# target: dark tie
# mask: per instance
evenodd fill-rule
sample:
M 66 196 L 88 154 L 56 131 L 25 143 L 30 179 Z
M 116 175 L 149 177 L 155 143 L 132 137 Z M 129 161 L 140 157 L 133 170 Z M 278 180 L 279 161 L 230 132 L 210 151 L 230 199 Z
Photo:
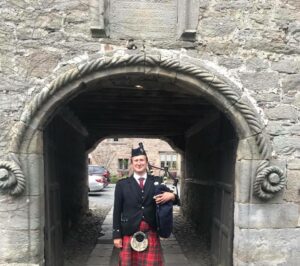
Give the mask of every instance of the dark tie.
M 141 177 L 137 180 L 139 180 L 139 185 L 142 190 L 144 187 L 144 182 L 145 178 Z

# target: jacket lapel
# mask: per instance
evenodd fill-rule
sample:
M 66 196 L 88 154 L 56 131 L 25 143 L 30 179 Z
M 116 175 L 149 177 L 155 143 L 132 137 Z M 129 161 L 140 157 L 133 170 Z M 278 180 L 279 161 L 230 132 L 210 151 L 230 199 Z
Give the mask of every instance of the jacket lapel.
M 147 176 L 147 177 L 144 187 L 145 198 L 146 197 L 150 194 L 151 197 L 153 193 L 152 189 L 153 191 L 154 184 L 153 186 L 154 182 L 154 176 L 148 175 Z
M 141 197 L 141 190 L 138 184 L 133 176 L 133 175 L 129 177 L 128 181 L 130 185 L 130 188 L 132 192 L 136 197 L 138 199 L 142 198 Z

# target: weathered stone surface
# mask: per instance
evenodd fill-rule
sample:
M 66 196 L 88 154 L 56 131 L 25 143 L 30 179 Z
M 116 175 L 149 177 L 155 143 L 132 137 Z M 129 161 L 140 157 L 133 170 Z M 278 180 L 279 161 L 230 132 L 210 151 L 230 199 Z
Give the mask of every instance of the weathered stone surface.
M 111 0 L 110 14 L 109 18 L 110 28 L 110 36 L 113 38 L 118 38 L 151 39 L 175 39 L 176 34 L 177 3 L 171 0 L 163 1 L 165 2 L 155 1 L 121 1 Z
M 214 10 L 222 12 L 223 11 L 225 12 L 229 10 L 247 10 L 251 9 L 251 5 L 252 6 L 249 2 L 249 1 L 244 0 L 240 0 L 234 1 L 230 0 L 225 2 L 220 2 L 214 5 Z
M 240 140 L 237 152 L 237 160 L 249 160 L 253 159 L 257 160 L 261 158 L 261 155 L 257 146 L 256 137 L 254 136 L 252 137 L 250 137 Z
M 262 59 L 255 57 L 251 57 L 253 58 L 249 58 L 246 62 L 246 67 L 248 70 L 255 71 L 261 71 L 268 68 L 268 62 L 266 60 L 262 60 Z
M 6 265 L 10 265 L 10 263 L 26 263 L 30 264 L 39 263 L 42 257 L 42 253 L 41 252 L 43 248 L 42 231 L 40 230 L 2 230 L 0 241 L 0 263 L 6 263 Z
M 255 175 L 257 164 L 255 163 L 251 160 L 242 160 L 236 162 L 235 174 L 236 178 L 235 187 L 235 201 L 238 202 L 245 203 L 250 202 L 253 197 L 252 193 L 252 189 L 253 182 Z
M 247 204 L 235 203 L 235 217 L 236 225 L 242 228 L 258 228 L 256 229 L 265 228 L 292 228 L 297 227 L 300 212 L 298 204 L 294 203 L 270 204 Z
M 291 155 L 295 151 L 300 149 L 300 136 L 277 136 L 279 137 L 274 137 L 274 150 L 279 154 Z
M 240 75 L 241 81 L 244 86 L 248 89 L 255 91 L 261 91 L 268 90 L 276 88 L 279 86 L 278 82 L 279 78 L 277 73 L 273 72 L 260 72 L 258 73 L 244 73 Z
M 300 170 L 300 159 L 296 159 L 294 158 L 290 160 L 289 160 L 287 164 L 287 168 L 290 170 Z
M 240 67 L 243 63 L 242 59 L 238 58 L 233 58 L 223 57 L 219 59 L 219 64 L 229 69 L 234 69 Z
M 24 71 L 31 72 L 30 75 L 34 77 L 40 78 L 44 78 L 51 74 L 51 73 L 55 68 L 58 64 L 58 63 L 61 58 L 59 54 L 50 52 L 45 50 L 39 50 L 37 51 L 24 57 L 19 60 L 20 64 L 20 67 L 24 69 Z
M 43 195 L 44 189 L 44 164 L 43 157 L 42 155 L 30 154 L 23 154 L 25 155 L 20 155 L 20 162 L 21 160 L 22 169 L 26 179 L 26 189 L 24 193 L 24 195 L 29 195 L 34 196 Z
M 300 62 L 290 59 L 287 59 L 276 62 L 273 62 L 271 67 L 272 67 L 273 70 L 277 71 L 282 73 L 293 74 L 299 73 L 300 67 Z
M 299 261 L 300 247 L 299 243 L 300 235 L 300 228 L 288 229 L 238 229 L 236 226 L 235 231 L 235 236 L 234 241 L 236 246 L 240 246 L 238 251 L 234 252 L 234 257 L 245 263 L 250 262 L 246 265 L 296 265 Z
M 300 124 L 294 124 L 296 125 L 292 125 L 290 129 L 290 133 L 293 135 L 295 135 L 299 136 L 300 134 Z
M 290 128 L 292 127 L 292 123 L 288 124 L 288 123 L 285 124 L 281 121 L 275 121 L 269 120 L 267 125 L 266 130 L 270 135 L 275 136 L 285 135 L 289 133 Z
M 290 105 L 279 105 L 274 108 L 268 109 L 266 111 L 267 117 L 271 120 L 280 120 L 297 121 L 297 120 L 299 116 L 297 109 Z
M 24 138 L 23 144 L 20 150 L 21 153 L 36 154 L 44 155 L 43 154 L 43 132 L 39 130 L 38 129 L 32 137 L 32 134 L 28 134 L 30 138 L 31 139 L 28 139 Z M 29 129 L 27 132 L 30 133 L 31 133 Z
M 256 96 L 256 99 L 259 104 L 260 107 L 267 107 L 267 103 L 269 106 L 270 104 L 275 105 L 275 104 L 280 102 L 281 99 L 279 94 L 273 92 L 271 93 L 261 93 Z
M 42 228 L 41 220 L 40 218 L 43 213 L 44 207 L 44 203 L 43 199 L 39 196 L 24 196 L 16 199 L 12 197 L 8 196 L 1 196 L 0 199 L 1 204 L 0 205 L 0 221 L 1 219 L 0 228 L 2 230 L 28 230 L 26 229 L 34 230 L 38 230 Z
M 227 36 L 233 32 L 237 25 L 236 26 L 236 22 L 233 18 L 227 17 L 215 17 L 211 18 L 206 18 L 200 21 L 199 30 L 200 28 L 201 35 L 205 36 L 206 37 L 223 37 Z
M 300 92 L 297 92 L 294 98 L 293 104 L 297 107 L 300 108 Z
M 282 87 L 284 91 L 284 92 L 293 91 L 299 91 L 300 89 L 300 74 L 290 74 L 292 75 L 288 75 L 283 79 L 282 83 Z
M 287 184 L 286 189 L 284 192 L 284 199 L 287 201 L 292 202 L 296 202 L 300 203 L 300 169 L 298 169 L 294 170 L 296 168 L 300 168 L 300 164 L 296 166 L 294 164 L 297 162 L 299 162 L 299 159 L 295 160 L 294 160 L 293 164 L 289 166 L 290 169 L 292 168 L 293 170 L 288 170 L 287 173 Z M 300 215 L 299 218 L 300 220 Z

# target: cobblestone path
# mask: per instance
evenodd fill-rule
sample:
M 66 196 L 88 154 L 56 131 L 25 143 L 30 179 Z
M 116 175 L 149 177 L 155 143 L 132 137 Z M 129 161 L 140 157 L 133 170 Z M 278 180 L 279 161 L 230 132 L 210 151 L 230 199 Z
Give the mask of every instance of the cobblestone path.
M 98 206 L 98 208 L 93 210 L 80 221 L 77 225 L 73 227 L 70 233 L 65 239 L 64 252 L 64 256 L 65 266 L 85 266 L 97 242 L 98 237 L 101 235 L 101 227 L 103 222 L 111 207 L 105 204 L 104 206 Z M 188 260 L 188 266 L 211 266 L 208 242 L 206 238 L 198 234 L 191 223 L 184 218 L 180 211 L 180 207 L 174 207 L 174 224 L 173 233 L 177 240 L 183 253 Z
M 183 253 L 188 260 L 191 266 L 210 266 L 211 264 L 208 240 L 208 236 L 203 236 L 201 237 L 199 233 L 195 230 L 192 224 L 184 218 L 180 211 L 179 207 L 174 207 L 174 223 L 173 232 L 181 248 Z

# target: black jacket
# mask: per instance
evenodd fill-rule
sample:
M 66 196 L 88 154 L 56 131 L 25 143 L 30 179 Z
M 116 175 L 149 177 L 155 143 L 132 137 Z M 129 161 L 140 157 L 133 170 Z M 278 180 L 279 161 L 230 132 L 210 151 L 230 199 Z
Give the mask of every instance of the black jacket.
M 115 195 L 113 215 L 113 238 L 121 238 L 125 235 L 131 235 L 138 231 L 139 225 L 143 218 L 152 228 L 156 229 L 156 205 L 153 197 L 155 194 L 155 189 L 154 182 L 160 183 L 160 177 L 156 177 L 151 175 L 148 175 L 144 186 L 144 190 L 142 191 L 137 182 L 133 176 L 123 179 L 117 182 L 115 190 Z M 176 194 L 176 199 L 174 203 L 178 202 L 178 198 Z

